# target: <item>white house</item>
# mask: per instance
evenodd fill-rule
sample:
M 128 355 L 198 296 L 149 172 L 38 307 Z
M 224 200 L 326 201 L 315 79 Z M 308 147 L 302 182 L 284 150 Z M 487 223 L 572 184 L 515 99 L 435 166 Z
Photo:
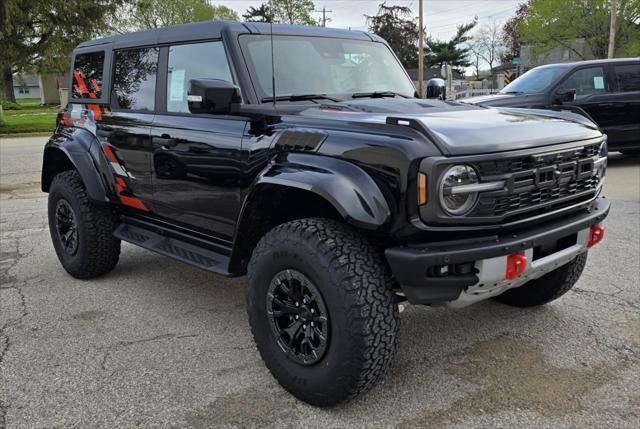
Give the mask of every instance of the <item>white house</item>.
M 41 93 L 40 88 L 39 79 L 37 75 L 24 74 L 20 75 L 14 75 L 13 82 L 13 87 L 14 95 L 16 99 L 34 98 L 41 98 Z
M 40 99 L 40 103 L 44 105 L 60 104 L 60 96 L 58 78 L 55 74 L 32 75 L 28 74 L 16 74 L 13 79 L 13 89 L 16 100 L 30 98 L 36 98 Z

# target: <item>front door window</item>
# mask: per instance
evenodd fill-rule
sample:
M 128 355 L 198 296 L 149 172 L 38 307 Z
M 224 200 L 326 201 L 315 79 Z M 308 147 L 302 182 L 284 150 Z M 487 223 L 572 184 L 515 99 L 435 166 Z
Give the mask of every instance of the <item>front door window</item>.
M 576 99 L 595 94 L 599 94 L 607 92 L 608 86 L 605 78 L 604 69 L 601 67 L 591 67 L 580 69 L 574 72 L 558 87 L 558 92 L 565 92 L 571 90 L 576 90 Z

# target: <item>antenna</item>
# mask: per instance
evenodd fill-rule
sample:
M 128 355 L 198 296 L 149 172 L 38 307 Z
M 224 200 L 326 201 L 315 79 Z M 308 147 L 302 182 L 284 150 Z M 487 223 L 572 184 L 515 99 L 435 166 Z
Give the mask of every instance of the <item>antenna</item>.
M 275 68 L 274 53 L 273 30 L 273 15 L 272 0 L 269 0 L 269 8 L 270 36 L 272 71 L 272 94 L 273 104 L 274 110 L 276 107 L 276 98 L 275 75 Z

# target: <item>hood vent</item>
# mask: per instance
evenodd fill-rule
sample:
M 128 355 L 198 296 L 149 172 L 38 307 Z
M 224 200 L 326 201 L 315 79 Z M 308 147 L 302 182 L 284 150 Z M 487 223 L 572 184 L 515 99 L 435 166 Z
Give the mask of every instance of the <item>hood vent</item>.
M 280 135 L 275 144 L 276 148 L 285 151 L 312 151 L 317 150 L 321 143 L 326 139 L 327 135 L 316 131 L 310 131 L 300 130 L 292 131 L 286 130 Z

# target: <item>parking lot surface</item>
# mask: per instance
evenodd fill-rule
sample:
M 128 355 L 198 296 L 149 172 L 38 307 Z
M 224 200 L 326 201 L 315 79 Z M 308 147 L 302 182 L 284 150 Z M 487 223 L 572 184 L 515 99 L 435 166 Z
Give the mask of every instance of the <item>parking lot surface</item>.
M 490 301 L 459 310 L 410 306 L 402 313 L 401 344 L 395 364 L 383 383 L 367 394 L 345 405 L 321 410 L 296 400 L 281 388 L 265 368 L 253 344 L 244 307 L 244 279 L 225 279 L 124 243 L 119 265 L 110 274 L 90 282 L 73 279 L 60 267 L 50 241 L 46 217 L 46 195 L 40 191 L 41 153 L 45 138 L 0 139 L 0 428 L 181 427 L 462 427 L 640 427 L 640 159 L 613 154 L 610 159 L 605 189 L 613 204 L 604 241 L 590 252 L 587 268 L 577 285 L 561 299 L 541 308 L 515 309 Z

